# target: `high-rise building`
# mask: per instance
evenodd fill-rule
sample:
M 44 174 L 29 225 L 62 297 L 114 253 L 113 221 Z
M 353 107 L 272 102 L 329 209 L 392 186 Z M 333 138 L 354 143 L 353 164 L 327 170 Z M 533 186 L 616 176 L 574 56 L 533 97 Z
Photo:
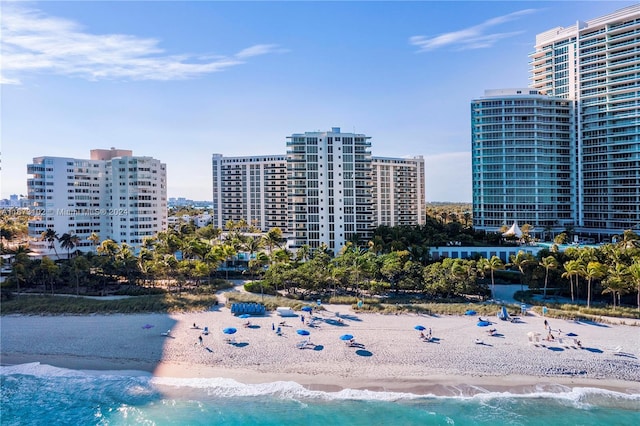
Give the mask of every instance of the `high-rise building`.
M 518 113 L 508 96 L 498 93 L 472 102 L 474 226 L 489 229 L 511 224 L 513 220 L 561 230 L 571 228 L 580 234 L 600 240 L 640 226 L 640 3 L 604 16 L 568 27 L 557 27 L 536 36 L 535 51 L 530 54 L 531 74 L 530 89 L 522 89 L 521 101 L 529 104 Z M 523 212 L 523 208 L 535 208 L 539 213 Z M 563 129 L 568 116 L 569 133 Z M 518 191 L 529 198 L 517 199 Z M 555 169 L 539 174 L 548 166 Z M 514 148 L 512 158 L 508 147 Z M 520 174 L 510 173 L 509 167 Z
M 242 220 L 265 231 L 277 226 L 288 236 L 292 249 L 308 244 L 313 250 L 323 245 L 336 253 L 350 240 L 367 241 L 376 225 L 416 225 L 425 223 L 425 181 L 424 159 L 420 156 L 409 158 L 372 158 L 370 151 L 370 137 L 362 134 L 342 133 L 338 127 L 326 132 L 308 132 L 287 136 L 287 156 L 224 157 L 220 154 L 213 154 L 213 225 L 224 229 L 228 221 L 238 222 Z
M 293 236 L 293 247 L 307 245 L 313 250 L 324 244 L 332 251 L 336 252 L 357 234 L 359 238 L 365 240 L 370 237 L 373 226 L 373 213 L 371 187 L 371 138 L 363 134 L 341 133 L 339 127 L 326 132 L 308 132 L 288 136 L 287 147 L 288 219 L 288 230 Z
M 287 225 L 287 174 L 286 157 L 282 155 L 239 157 L 224 157 L 220 154 L 213 154 L 212 160 L 213 182 L 213 215 L 212 222 L 215 227 L 223 229 L 229 221 L 236 222 L 243 221 L 264 231 L 277 227 L 285 232 Z
M 537 35 L 534 52 L 530 56 L 532 70 L 531 87 L 552 96 L 564 98 L 572 102 L 572 114 L 571 153 L 574 166 L 573 184 L 576 188 L 574 195 L 574 225 L 578 231 L 596 236 L 618 234 L 623 231 L 640 225 L 640 3 L 607 15 L 564 28 L 558 27 Z
M 423 156 L 416 156 L 411 158 L 400 158 L 372 157 L 372 191 L 374 220 L 374 226 L 423 225 L 426 221 L 425 202 L 425 165 Z
M 94 232 L 103 240 L 109 239 L 135 247 L 140 245 L 145 237 L 167 229 L 166 166 L 158 160 L 148 157 L 133 157 L 131 150 L 107 150 L 92 150 L 90 159 L 83 159 L 43 156 L 34 158 L 32 164 L 27 165 L 27 173 L 32 176 L 27 179 L 28 198 L 33 219 L 28 224 L 29 236 L 33 238 L 30 247 L 37 253 L 50 255 L 65 252 L 57 241 L 54 251 L 49 248 L 49 242 L 40 240 L 42 233 L 51 227 L 59 236 L 65 233 L 77 236 L 79 240 L 74 250 L 89 251 L 93 249 L 93 243 L 87 239 Z
M 472 134 L 473 221 L 476 229 L 494 231 L 503 225 L 515 223 L 530 225 L 540 233 L 546 228 L 557 231 L 572 222 L 572 195 L 570 149 L 570 108 L 568 100 L 541 95 L 534 89 L 517 89 L 487 90 L 484 97 L 474 100 L 471 106 Z

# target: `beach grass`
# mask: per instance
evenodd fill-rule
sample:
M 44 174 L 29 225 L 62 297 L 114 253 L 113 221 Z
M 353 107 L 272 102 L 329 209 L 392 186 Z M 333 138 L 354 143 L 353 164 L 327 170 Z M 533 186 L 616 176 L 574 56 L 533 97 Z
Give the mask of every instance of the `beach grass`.
M 15 314 L 38 315 L 57 315 L 66 314 L 77 315 L 100 314 L 115 314 L 156 313 L 193 312 L 207 310 L 218 302 L 215 295 L 169 294 L 162 294 L 146 295 L 122 298 L 100 300 L 78 297 L 59 295 L 54 296 L 48 295 L 23 295 L 15 296 L 10 300 L 2 302 L 1 315 Z

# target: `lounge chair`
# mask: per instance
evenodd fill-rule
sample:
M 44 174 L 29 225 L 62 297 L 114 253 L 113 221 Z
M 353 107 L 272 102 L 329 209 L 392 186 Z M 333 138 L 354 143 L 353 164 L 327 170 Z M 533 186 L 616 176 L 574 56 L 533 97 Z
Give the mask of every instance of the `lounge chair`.
M 165 332 L 162 332 L 161 335 L 163 336 L 170 337 L 171 335 L 171 331 L 170 329 Z
M 209 334 L 209 330 L 208 327 L 205 326 L 203 330 L 202 334 L 207 335 Z

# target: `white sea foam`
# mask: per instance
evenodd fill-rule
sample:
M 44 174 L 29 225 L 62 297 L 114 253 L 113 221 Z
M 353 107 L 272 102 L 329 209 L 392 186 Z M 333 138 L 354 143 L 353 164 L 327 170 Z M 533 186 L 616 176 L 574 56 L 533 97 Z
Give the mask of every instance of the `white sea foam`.
M 155 387 L 183 388 L 203 393 L 210 397 L 232 398 L 239 397 L 274 396 L 288 400 L 303 400 L 307 399 L 334 400 L 393 401 L 432 399 L 466 399 L 486 402 L 497 399 L 550 399 L 559 400 L 577 408 L 584 408 L 592 405 L 634 409 L 640 408 L 640 394 L 628 394 L 605 389 L 590 387 L 570 387 L 558 385 L 539 387 L 528 393 L 493 392 L 474 386 L 475 393 L 466 395 L 462 390 L 460 395 L 452 396 L 444 396 L 409 393 L 352 389 L 344 389 L 332 392 L 327 391 L 311 390 L 298 383 L 291 381 L 279 381 L 255 384 L 245 384 L 229 378 L 186 378 L 150 377 L 148 373 L 140 372 L 139 377 Z M 0 366 L 0 376 L 29 375 L 41 377 L 81 377 L 98 379 L 112 377 L 132 377 L 134 372 L 130 371 L 120 375 L 118 371 L 103 372 L 65 369 L 39 363 L 30 363 L 10 366 Z M 127 391 L 131 394 L 148 394 L 144 387 L 136 388 L 133 384 Z

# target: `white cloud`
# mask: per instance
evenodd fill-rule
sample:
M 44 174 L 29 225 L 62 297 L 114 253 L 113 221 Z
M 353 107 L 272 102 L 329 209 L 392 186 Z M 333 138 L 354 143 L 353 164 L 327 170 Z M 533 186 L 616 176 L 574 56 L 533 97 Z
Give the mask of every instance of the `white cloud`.
M 454 47 L 458 50 L 474 49 L 491 47 L 498 41 L 521 33 L 522 31 L 489 33 L 487 35 L 488 30 L 495 26 L 519 19 L 523 16 L 536 12 L 536 9 L 526 9 L 505 15 L 489 19 L 478 25 L 473 26 L 460 30 L 442 34 L 434 37 L 429 37 L 420 35 L 409 37 L 409 43 L 418 47 L 418 52 L 426 52 L 449 46 Z
M 123 34 L 92 34 L 87 32 L 78 24 L 70 20 L 47 16 L 36 10 L 17 7 L 5 6 L 2 15 L 2 34 L 0 63 L 3 74 L 0 78 L 1 84 L 19 84 L 21 74 L 38 72 L 61 74 L 93 80 L 105 79 L 160 80 L 186 79 L 223 70 L 244 63 L 247 58 L 268 54 L 286 52 L 274 44 L 261 44 L 248 47 L 228 56 L 168 54 L 159 46 L 159 40 Z

